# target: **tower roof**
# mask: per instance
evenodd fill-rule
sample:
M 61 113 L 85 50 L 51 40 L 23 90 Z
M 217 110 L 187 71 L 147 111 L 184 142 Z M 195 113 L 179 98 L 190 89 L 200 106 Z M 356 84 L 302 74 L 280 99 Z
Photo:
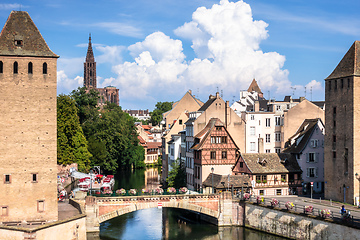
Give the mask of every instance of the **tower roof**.
M 359 62 L 360 56 L 360 41 L 355 41 L 348 51 L 334 70 L 325 80 L 328 80 L 338 78 L 353 76 L 355 75 L 360 76 L 360 60 Z
M 87 51 L 86 62 L 95 62 L 95 60 L 92 47 L 91 38 L 91 33 L 89 36 L 88 50 Z
M 247 91 L 250 92 L 254 91 L 260 93 L 262 93 L 260 88 L 257 83 L 255 79 L 254 78 L 250 85 Z
M 53 53 L 48 46 L 34 23 L 27 12 L 23 11 L 12 11 L 9 16 L 0 34 L 0 55 L 7 56 L 21 56 L 44 57 L 51 57 L 58 58 L 59 56 Z

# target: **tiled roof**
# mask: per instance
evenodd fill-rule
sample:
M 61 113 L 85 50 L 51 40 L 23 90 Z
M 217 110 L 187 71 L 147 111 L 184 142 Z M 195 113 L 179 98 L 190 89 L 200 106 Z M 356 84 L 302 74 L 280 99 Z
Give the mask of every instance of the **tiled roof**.
M 160 142 L 147 142 L 148 149 L 149 148 L 157 148 L 161 147 L 162 143 Z
M 194 144 L 191 148 L 191 149 L 198 150 L 202 147 L 206 140 L 209 135 L 215 126 L 224 126 L 224 124 L 217 118 L 211 118 L 206 126 L 194 137 L 196 142 Z M 197 138 L 197 142 L 196 140 Z
M 328 80 L 338 78 L 353 76 L 360 76 L 360 60 L 359 62 L 360 56 L 360 41 L 355 41 L 348 51 L 342 59 L 334 70 L 325 80 Z
M 231 184 L 235 188 L 243 187 L 247 187 L 251 186 L 251 183 L 249 175 L 230 175 L 230 181 L 228 181 L 228 175 L 225 175 L 213 174 L 214 186 L 214 188 L 227 188 L 229 184 L 231 188 Z M 211 187 L 212 185 L 212 173 L 210 173 L 203 183 L 204 188 L 205 187 Z M 246 183 L 248 184 L 243 184 Z
M 201 107 L 198 111 L 202 112 L 206 110 L 217 98 L 214 96 L 210 96 L 209 100 L 205 103 Z
M 139 140 L 139 143 L 142 144 L 146 144 L 146 142 L 141 136 L 137 136 Z
M 27 12 L 21 11 L 12 11 L 9 16 L 1 32 L 0 37 L 0 55 L 11 56 L 20 56 L 43 57 L 47 57 L 58 58 L 59 56 L 53 53 L 49 48 L 39 31 L 35 25 Z
M 289 146 L 287 148 L 282 151 L 285 153 L 301 153 L 303 150 L 307 145 L 311 137 L 313 132 L 316 127 L 319 120 L 321 121 L 321 119 L 305 119 L 302 124 L 297 131 L 292 137 L 290 137 L 288 142 L 286 142 L 285 146 Z M 294 144 L 291 145 L 291 140 L 295 140 Z M 299 142 L 296 140 L 299 139 Z
M 266 174 L 278 173 L 297 172 L 301 172 L 301 168 L 299 166 L 295 157 L 290 154 L 286 153 L 242 153 L 241 155 L 252 174 L 257 174 L 261 173 Z M 258 162 L 263 162 L 261 163 Z
M 258 93 L 262 93 L 260 88 L 257 83 L 255 79 L 254 78 L 250 85 L 247 91 L 249 92 L 253 92 L 254 91 Z

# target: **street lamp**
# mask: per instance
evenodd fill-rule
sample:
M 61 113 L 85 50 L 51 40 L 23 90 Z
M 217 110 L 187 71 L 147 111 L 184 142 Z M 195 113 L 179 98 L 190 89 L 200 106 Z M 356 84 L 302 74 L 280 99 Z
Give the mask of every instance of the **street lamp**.
M 93 171 L 91 168 L 90 173 L 90 196 L 92 196 L 92 177 Z
M 211 170 L 212 174 L 212 192 L 214 195 L 214 174 L 213 176 L 214 172 L 214 168 L 212 166 Z

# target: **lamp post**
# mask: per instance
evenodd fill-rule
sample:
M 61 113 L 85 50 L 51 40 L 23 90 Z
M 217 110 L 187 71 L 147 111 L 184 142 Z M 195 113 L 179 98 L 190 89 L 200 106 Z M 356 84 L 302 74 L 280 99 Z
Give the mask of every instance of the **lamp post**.
M 214 195 L 214 177 L 213 176 L 214 172 L 214 168 L 212 166 L 211 170 L 212 174 L 212 192 Z
M 90 173 L 90 196 L 92 196 L 92 177 L 93 171 L 91 168 Z

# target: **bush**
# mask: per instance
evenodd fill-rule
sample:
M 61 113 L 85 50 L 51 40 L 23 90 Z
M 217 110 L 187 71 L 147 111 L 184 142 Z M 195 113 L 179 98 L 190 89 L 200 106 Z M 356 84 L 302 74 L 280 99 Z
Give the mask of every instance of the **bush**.
M 117 190 L 116 189 L 116 194 L 119 195 L 125 195 L 126 194 L 126 190 L 122 188 Z
M 288 209 L 286 210 L 290 210 L 293 209 L 294 205 L 294 203 L 292 202 L 287 202 L 285 205 L 285 207 Z
M 271 206 L 274 207 L 278 205 L 279 203 L 279 201 L 277 199 L 273 198 L 271 202 Z

